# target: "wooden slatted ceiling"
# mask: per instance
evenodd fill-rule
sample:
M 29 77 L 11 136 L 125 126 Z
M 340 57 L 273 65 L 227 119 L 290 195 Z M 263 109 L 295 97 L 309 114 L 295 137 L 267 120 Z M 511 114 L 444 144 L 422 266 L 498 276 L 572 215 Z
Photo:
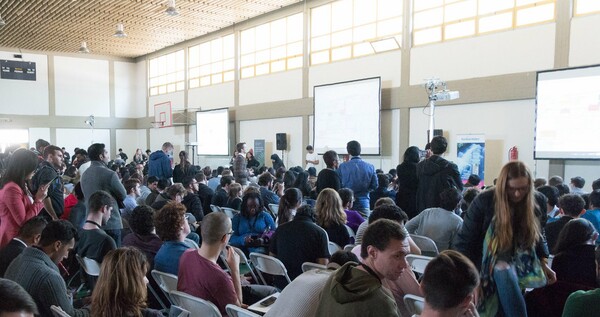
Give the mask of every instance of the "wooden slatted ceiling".
M 6 26 L 0 29 L 0 47 L 10 47 L 40 51 L 77 52 L 82 41 L 86 41 L 89 49 L 95 54 L 125 57 L 137 57 L 220 29 L 303 0 L 176 0 L 176 6 L 180 14 L 174 17 L 166 14 L 167 0 L 0 0 L 0 14 L 6 22 Z M 123 23 L 128 36 L 124 38 L 113 38 L 117 23 Z

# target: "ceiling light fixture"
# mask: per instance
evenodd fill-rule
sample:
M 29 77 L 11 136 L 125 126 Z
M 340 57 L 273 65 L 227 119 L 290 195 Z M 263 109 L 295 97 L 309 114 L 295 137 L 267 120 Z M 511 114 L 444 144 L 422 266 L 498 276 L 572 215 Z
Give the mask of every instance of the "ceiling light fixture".
M 4 27 L 6 24 L 5 20 L 3 19 L 2 18 L 0 14 L 0 28 Z
M 127 35 L 124 31 L 124 27 L 122 23 L 118 23 L 116 27 L 116 30 L 113 36 L 115 37 L 122 38 L 126 37 Z
M 87 44 L 84 40 L 83 42 L 82 40 L 81 45 L 78 51 L 80 53 L 86 54 L 90 52 L 91 51 L 87 48 Z
M 168 0 L 168 3 L 166 11 L 165 11 L 167 15 L 171 16 L 175 16 L 179 15 L 179 13 L 175 5 L 175 0 Z

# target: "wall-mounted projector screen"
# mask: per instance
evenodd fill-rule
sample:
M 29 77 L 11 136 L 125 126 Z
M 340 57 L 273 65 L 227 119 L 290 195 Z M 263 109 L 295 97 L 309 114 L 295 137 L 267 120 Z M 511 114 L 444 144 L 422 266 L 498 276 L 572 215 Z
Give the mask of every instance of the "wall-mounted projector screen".
M 380 77 L 352 81 L 324 85 L 314 86 L 314 136 L 313 145 L 316 152 L 321 154 L 329 150 L 333 150 L 340 154 L 345 154 L 347 141 L 356 140 L 361 144 L 362 155 L 380 155 L 380 115 L 381 93 L 381 81 Z
M 594 66 L 537 72 L 536 118 L 534 145 L 534 159 L 600 159 L 600 143 L 595 140 L 594 135 L 598 135 L 598 125 L 600 121 L 600 65 Z
M 228 109 L 226 108 L 213 110 L 196 112 L 197 150 L 198 155 L 229 155 L 229 122 Z

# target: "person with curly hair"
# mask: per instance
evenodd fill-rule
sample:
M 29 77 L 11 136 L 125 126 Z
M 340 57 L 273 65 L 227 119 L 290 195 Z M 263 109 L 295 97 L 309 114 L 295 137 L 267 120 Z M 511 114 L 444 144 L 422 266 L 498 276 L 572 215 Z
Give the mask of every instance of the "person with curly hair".
M 162 241 L 156 233 L 153 219 L 155 214 L 155 210 L 148 206 L 143 205 L 141 206 L 137 206 L 131 213 L 129 224 L 132 232 L 125 236 L 123 240 L 123 246 L 128 246 L 135 247 L 142 251 L 146 255 L 150 268 L 154 268 L 154 258 L 162 245 Z
M 172 274 L 177 275 L 179 260 L 184 251 L 193 246 L 193 242 L 186 240 L 186 236 L 190 233 L 190 229 L 185 212 L 186 210 L 185 206 L 175 201 L 169 201 L 164 207 L 157 212 L 154 218 L 154 223 L 156 228 L 156 232 L 163 242 L 154 259 L 155 263 L 154 268 L 159 271 Z
M 317 199 L 315 208 L 316 210 L 316 223 L 320 226 L 328 233 L 329 240 L 335 243 L 341 247 L 351 243 L 349 234 L 345 225 L 347 218 L 347 216 L 342 206 L 342 201 L 337 191 L 330 188 L 327 188 L 322 190 Z
M 148 263 L 144 254 L 136 248 L 130 247 L 124 247 L 112 251 L 107 254 L 102 264 L 98 282 L 92 294 L 91 305 L 91 316 L 95 317 L 108 316 L 163 317 L 161 311 L 146 308 L 147 290 L 146 285 L 148 281 L 145 274 L 148 269 Z
M 276 225 L 272 217 L 265 211 L 260 194 L 253 192 L 249 192 L 243 196 L 240 213 L 235 215 L 232 221 L 232 227 L 233 233 L 230 240 L 230 244 L 239 248 L 247 252 L 257 252 L 266 253 L 264 246 L 266 241 L 262 238 L 263 234 L 275 230 Z

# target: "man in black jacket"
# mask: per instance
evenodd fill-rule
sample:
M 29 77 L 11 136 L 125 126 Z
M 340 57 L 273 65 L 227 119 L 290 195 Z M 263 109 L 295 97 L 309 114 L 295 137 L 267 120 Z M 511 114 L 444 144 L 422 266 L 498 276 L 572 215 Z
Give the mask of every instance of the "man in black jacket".
M 186 207 L 188 212 L 193 214 L 197 221 L 202 221 L 204 214 L 202 203 L 198 195 L 198 187 L 199 183 L 194 177 L 190 176 L 183 177 L 182 184 L 187 192 L 182 201 L 182 202 Z
M 447 140 L 442 136 L 435 136 L 430 143 L 430 147 L 433 155 L 427 159 L 421 162 L 417 166 L 417 176 L 418 180 L 417 199 L 417 213 L 427 208 L 439 207 L 440 203 L 439 198 L 439 194 L 446 189 L 454 187 L 462 192 L 463 186 L 457 165 L 441 157 L 447 148 Z

